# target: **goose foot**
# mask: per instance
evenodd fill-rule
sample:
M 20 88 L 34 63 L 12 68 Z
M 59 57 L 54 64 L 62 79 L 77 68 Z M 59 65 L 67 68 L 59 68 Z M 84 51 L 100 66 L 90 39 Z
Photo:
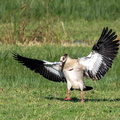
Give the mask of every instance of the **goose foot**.
M 81 103 L 84 103 L 86 101 L 83 99 L 82 98 Z
M 67 97 L 63 100 L 68 101 L 73 100 L 69 97 Z
M 68 101 L 72 100 L 70 97 L 70 90 L 68 89 L 67 93 L 67 97 L 63 100 Z

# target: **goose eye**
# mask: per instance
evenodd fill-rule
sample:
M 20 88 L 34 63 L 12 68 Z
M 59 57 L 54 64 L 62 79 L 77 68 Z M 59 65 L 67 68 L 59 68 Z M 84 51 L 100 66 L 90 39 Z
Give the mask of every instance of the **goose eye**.
M 61 62 L 65 62 L 66 58 L 65 56 L 62 56 L 60 59 Z
M 63 60 L 65 60 L 65 57 L 63 57 Z

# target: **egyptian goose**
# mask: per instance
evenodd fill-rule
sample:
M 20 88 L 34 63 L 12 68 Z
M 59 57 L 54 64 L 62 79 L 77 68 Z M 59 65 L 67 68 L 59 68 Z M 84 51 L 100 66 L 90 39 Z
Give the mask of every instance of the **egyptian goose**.
M 13 53 L 13 55 L 14 59 L 21 63 L 25 66 L 37 73 L 50 80 L 56 82 L 66 82 L 68 91 L 67 92 L 67 97 L 64 99 L 67 100 L 71 100 L 70 95 L 70 90 L 75 89 L 77 89 L 81 91 L 81 102 L 84 102 L 84 91 L 93 89 L 90 87 L 86 86 L 83 80 L 84 77 L 89 78 L 87 79 L 99 80 L 103 77 L 112 65 L 112 63 L 118 52 L 119 46 L 119 40 L 116 40 L 117 36 L 114 31 L 113 33 L 111 28 L 109 31 L 107 26 L 106 28 L 104 28 L 100 37 L 98 41 L 92 48 L 92 50 L 88 56 L 79 58 L 77 59 L 72 59 L 68 54 L 64 54 L 64 55 L 60 57 L 60 61 L 58 62 L 51 62 L 43 60 L 32 59 L 30 58 L 24 57 L 16 53 Z

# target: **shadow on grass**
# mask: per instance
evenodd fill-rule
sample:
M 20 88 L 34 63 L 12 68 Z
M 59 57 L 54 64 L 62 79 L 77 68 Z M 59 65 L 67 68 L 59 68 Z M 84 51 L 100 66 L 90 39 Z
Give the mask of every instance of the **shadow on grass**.
M 88 101 L 95 102 L 107 101 L 110 102 L 119 102 L 120 100 L 120 98 L 115 98 L 117 99 L 85 99 L 85 102 L 90 102 Z M 45 97 L 45 99 L 54 100 L 66 101 L 62 98 L 52 97 L 53 96 L 49 97 Z M 76 98 L 77 97 L 73 97 L 72 100 L 69 101 L 74 102 L 80 102 L 80 99 Z
M 87 102 L 91 101 L 94 102 L 107 101 L 110 102 L 119 102 L 120 100 L 120 98 L 115 98 L 117 99 L 85 99 L 86 103 Z

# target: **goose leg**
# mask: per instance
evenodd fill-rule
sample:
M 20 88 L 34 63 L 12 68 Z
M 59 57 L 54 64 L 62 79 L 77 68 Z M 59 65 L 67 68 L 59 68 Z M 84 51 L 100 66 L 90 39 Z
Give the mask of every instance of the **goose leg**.
M 81 91 L 81 102 L 84 102 L 84 91 Z
M 63 100 L 71 100 L 70 95 L 70 90 L 68 88 L 67 95 L 67 97 Z

